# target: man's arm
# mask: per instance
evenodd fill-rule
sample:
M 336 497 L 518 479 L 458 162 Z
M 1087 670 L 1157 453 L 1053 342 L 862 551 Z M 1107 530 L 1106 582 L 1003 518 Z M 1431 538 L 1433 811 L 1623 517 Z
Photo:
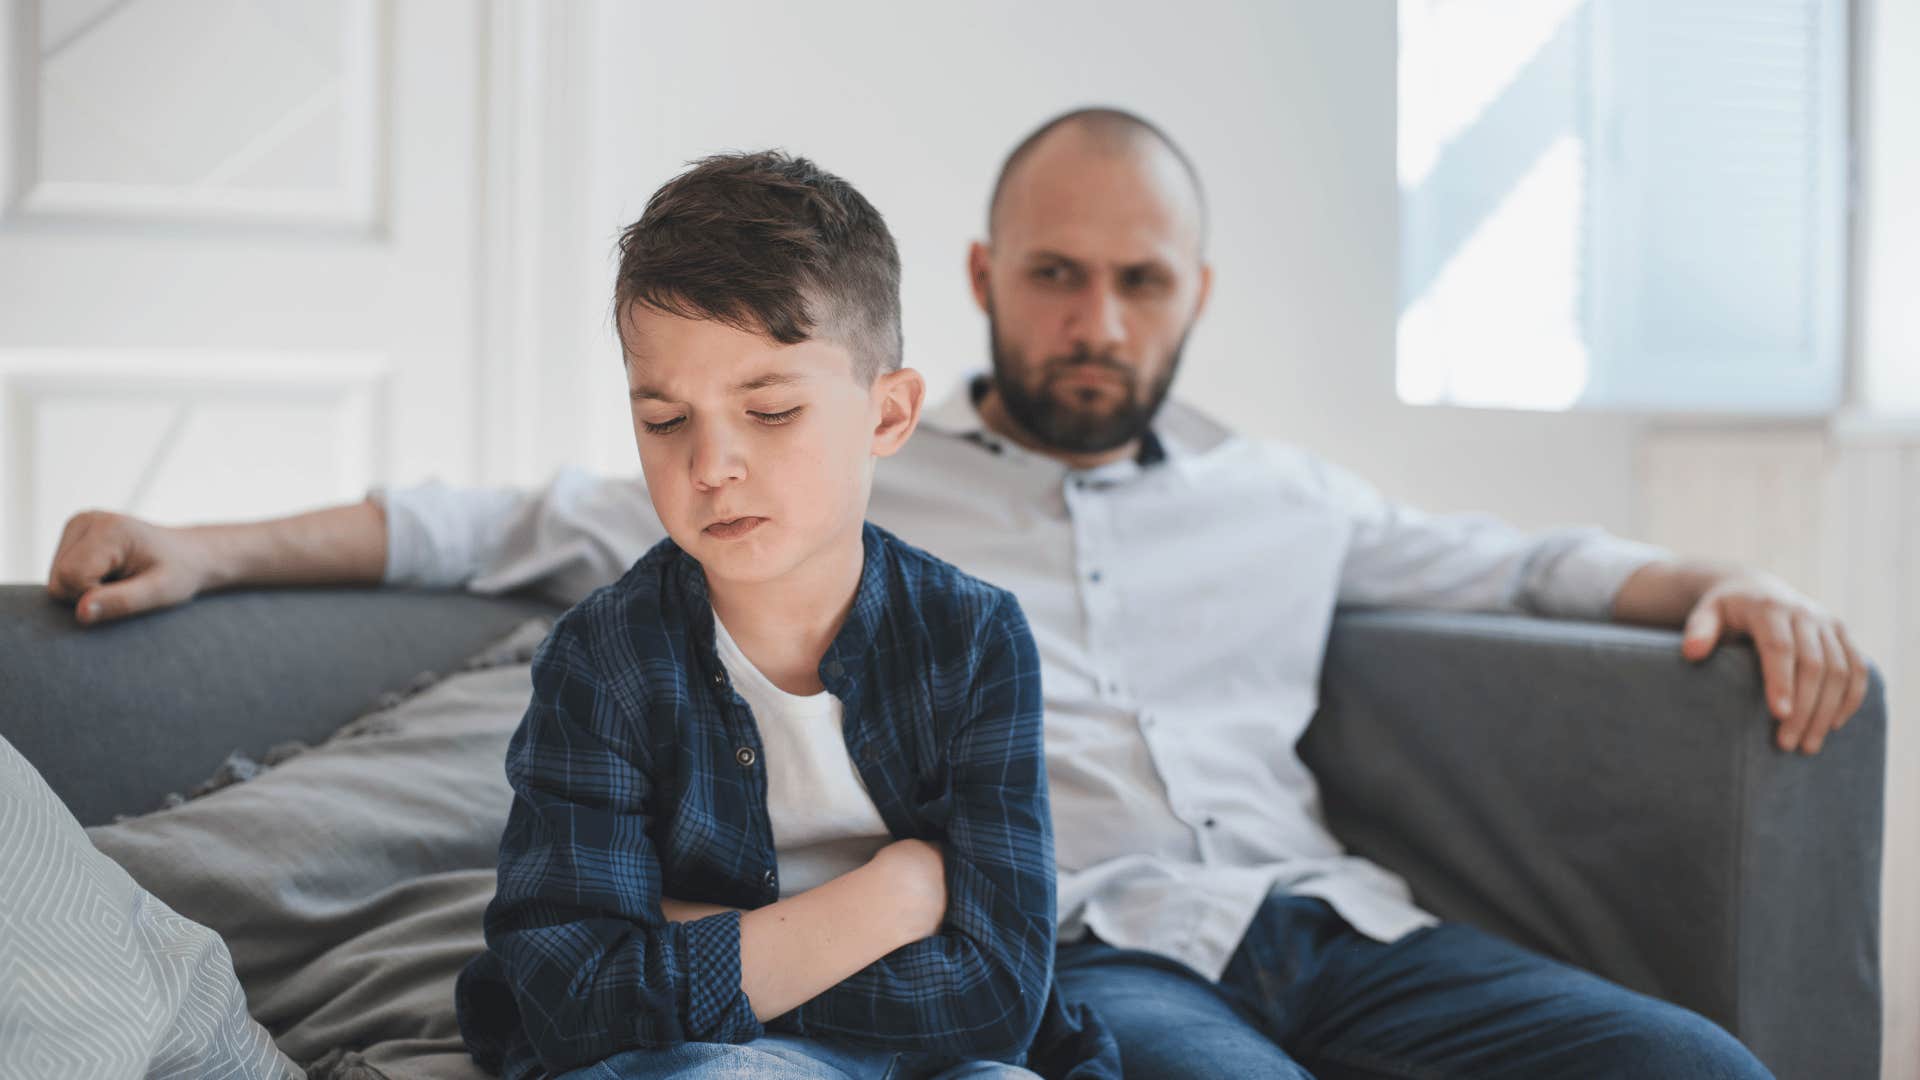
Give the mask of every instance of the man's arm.
M 1783 750 L 1817 753 L 1827 737 L 1860 707 L 1868 687 L 1868 664 L 1838 619 L 1772 576 L 1675 558 L 1669 552 L 1591 529 L 1560 529 L 1528 534 L 1486 515 L 1434 515 L 1391 502 L 1359 478 L 1328 463 L 1316 462 L 1328 501 L 1347 515 L 1353 530 L 1340 584 L 1340 600 L 1350 604 L 1527 613 L 1570 618 L 1605 619 L 1684 629 L 1683 656 L 1703 661 L 1728 633 L 1752 637 L 1759 655 L 1769 708 L 1781 724 L 1776 739 Z
M 187 601 L 202 592 L 242 586 L 313 584 L 380 584 L 469 589 L 489 595 L 532 587 L 568 605 L 613 579 L 665 534 L 640 483 L 567 469 L 538 489 L 447 486 L 436 482 L 373 492 L 362 502 L 261 522 L 168 528 L 116 513 L 89 511 L 69 520 L 49 572 L 48 591 L 57 598 L 76 602 L 76 617 L 89 625 Z
M 1781 750 L 1817 754 L 1830 733 L 1842 728 L 1863 702 L 1869 686 L 1869 664 L 1841 621 L 1773 576 L 1704 563 L 1662 560 L 1646 564 L 1627 578 L 1614 597 L 1611 614 L 1615 620 L 1665 627 L 1684 627 L 1682 651 L 1690 661 L 1704 661 L 1725 636 L 1745 636 L 1752 640 L 1761 663 L 1768 707 L 1780 724 L 1776 739 Z
M 205 591 L 247 585 L 279 585 L 377 583 L 382 579 L 387 559 L 387 527 L 384 509 L 372 499 L 269 521 L 168 528 L 116 513 L 91 510 L 68 521 L 49 572 L 48 589 L 54 597 L 75 602 L 77 619 L 89 625 L 181 603 Z

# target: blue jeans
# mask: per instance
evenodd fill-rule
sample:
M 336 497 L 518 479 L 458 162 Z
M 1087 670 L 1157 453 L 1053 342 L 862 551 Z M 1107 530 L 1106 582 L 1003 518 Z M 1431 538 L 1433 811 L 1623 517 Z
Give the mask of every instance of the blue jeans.
M 973 1062 L 933 1071 L 915 1066 L 916 1055 L 780 1034 L 769 1034 L 746 1044 L 688 1043 L 664 1049 L 626 1051 L 589 1066 L 563 1073 L 559 1080 L 652 1080 L 672 1077 L 736 1080 L 1039 1080 L 1028 1070 L 995 1062 Z
M 1387 945 L 1353 931 L 1323 900 L 1277 894 L 1267 900 L 1217 985 L 1163 957 L 1115 948 L 1093 938 L 1061 946 L 1056 971 L 1065 998 L 1092 1006 L 1115 1032 L 1128 1079 L 1161 1077 L 1392 1078 L 1500 1080 L 1504 1078 L 1769 1078 L 1771 1073 L 1723 1029 L 1693 1012 L 1634 992 L 1457 923 L 1423 929 Z

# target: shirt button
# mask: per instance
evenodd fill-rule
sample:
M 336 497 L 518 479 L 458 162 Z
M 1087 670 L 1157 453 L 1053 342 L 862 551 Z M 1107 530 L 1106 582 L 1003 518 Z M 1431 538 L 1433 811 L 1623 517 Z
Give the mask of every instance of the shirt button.
M 755 763 L 757 755 L 751 746 L 742 746 L 736 750 L 735 759 L 743 767 L 750 767 Z
M 825 668 L 825 672 L 828 677 L 837 678 L 843 675 L 845 669 L 843 663 L 837 660 L 833 660 L 828 662 Z
M 1208 828 L 1214 828 L 1217 824 L 1216 818 L 1212 816 L 1208 816 L 1204 821 L 1204 825 Z
M 775 869 L 767 869 L 763 876 L 763 881 L 766 887 L 770 889 L 775 887 L 777 882 L 777 875 Z
M 723 686 L 725 683 L 725 677 L 723 673 L 716 672 L 711 678 L 715 686 Z
M 1102 581 L 1103 576 L 1101 570 L 1095 569 L 1088 574 L 1088 578 L 1091 583 L 1097 584 Z

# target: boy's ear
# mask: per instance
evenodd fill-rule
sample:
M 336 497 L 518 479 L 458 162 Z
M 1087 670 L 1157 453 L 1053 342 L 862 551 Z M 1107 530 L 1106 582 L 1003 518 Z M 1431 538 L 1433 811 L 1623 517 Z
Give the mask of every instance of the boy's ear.
M 874 431 L 872 451 L 877 458 L 890 456 L 901 448 L 917 427 L 925 398 L 925 381 L 919 372 L 910 368 L 903 368 L 876 376 L 873 392 L 879 406 L 879 422 Z

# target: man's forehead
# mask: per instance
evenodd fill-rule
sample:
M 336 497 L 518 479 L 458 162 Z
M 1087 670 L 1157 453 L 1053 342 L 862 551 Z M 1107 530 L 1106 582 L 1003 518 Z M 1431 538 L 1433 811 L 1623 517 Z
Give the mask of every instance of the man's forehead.
M 1062 131 L 1038 145 L 1007 180 L 994 220 L 994 240 L 1023 248 L 1075 241 L 1078 247 L 1109 245 L 1193 250 L 1199 245 L 1199 201 L 1181 163 L 1168 151 L 1145 139 L 1120 145 L 1100 143 Z

